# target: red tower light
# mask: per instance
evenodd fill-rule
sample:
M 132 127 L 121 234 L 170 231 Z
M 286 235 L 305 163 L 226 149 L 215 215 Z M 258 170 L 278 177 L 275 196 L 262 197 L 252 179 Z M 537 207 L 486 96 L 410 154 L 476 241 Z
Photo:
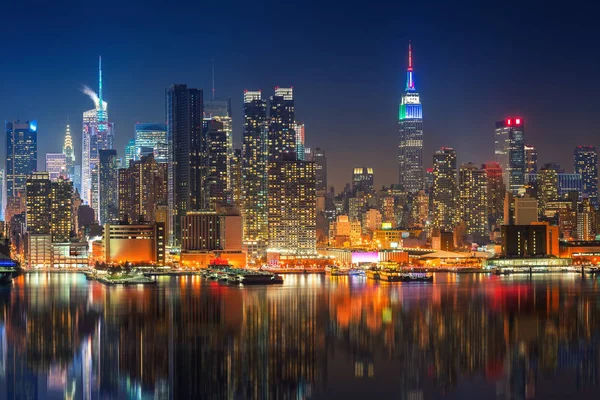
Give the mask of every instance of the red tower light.
M 510 127 L 511 123 L 511 119 L 508 119 L 507 121 L 507 125 L 509 125 Z
M 519 125 L 521 124 L 521 119 L 519 118 L 516 119 L 516 124 Z

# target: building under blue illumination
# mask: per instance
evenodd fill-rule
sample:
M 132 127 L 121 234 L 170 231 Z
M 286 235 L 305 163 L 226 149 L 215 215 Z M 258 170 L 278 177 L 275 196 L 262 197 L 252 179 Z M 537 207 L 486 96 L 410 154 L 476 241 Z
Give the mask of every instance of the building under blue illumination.
M 37 170 L 37 120 L 22 123 L 18 121 L 14 122 L 5 121 L 6 133 L 6 168 L 5 172 L 6 176 L 7 196 L 16 196 L 17 192 L 25 191 L 26 181 L 27 177 Z

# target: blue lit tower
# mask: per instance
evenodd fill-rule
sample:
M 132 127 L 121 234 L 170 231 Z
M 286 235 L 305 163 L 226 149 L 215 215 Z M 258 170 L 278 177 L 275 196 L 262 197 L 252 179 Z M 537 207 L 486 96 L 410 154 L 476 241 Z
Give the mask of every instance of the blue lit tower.
M 399 182 L 409 193 L 414 193 L 423 188 L 423 135 L 422 106 L 420 100 L 419 95 L 414 86 L 412 60 L 412 50 L 409 42 L 408 53 L 408 63 L 406 87 L 399 108 Z
M 576 146 L 574 153 L 574 169 L 576 174 L 580 174 L 582 179 L 582 193 L 588 196 L 591 204 L 597 207 L 598 205 L 598 155 L 595 146 Z

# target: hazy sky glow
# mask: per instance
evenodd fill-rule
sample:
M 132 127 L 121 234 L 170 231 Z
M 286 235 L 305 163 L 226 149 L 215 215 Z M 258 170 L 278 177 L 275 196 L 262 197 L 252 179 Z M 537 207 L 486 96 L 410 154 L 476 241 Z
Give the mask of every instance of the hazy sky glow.
M 104 88 L 110 119 L 116 123 L 116 142 L 119 155 L 133 134 L 133 123 L 164 121 L 164 89 L 174 81 L 203 89 L 208 100 L 211 86 L 211 58 L 216 60 L 217 98 L 232 97 L 237 148 L 240 144 L 243 89 L 261 89 L 269 97 L 275 85 L 295 87 L 297 119 L 306 124 L 307 145 L 324 147 L 329 161 L 330 182 L 338 190 L 351 177 L 352 166 L 373 166 L 377 186 L 397 182 L 397 106 L 404 85 L 407 41 L 413 40 L 415 81 L 423 103 L 426 166 L 431 164 L 431 153 L 442 145 L 456 147 L 459 162 L 492 160 L 494 120 L 517 115 L 525 119 L 527 143 L 538 147 L 540 162 L 555 160 L 571 171 L 573 147 L 578 144 L 600 145 L 597 125 L 600 59 L 596 21 L 598 5 L 548 8 L 544 5 L 503 2 L 501 7 L 482 3 L 479 8 L 454 2 L 390 2 L 346 3 L 340 8 L 339 2 L 285 2 L 273 1 L 181 2 L 97 2 L 69 0 L 44 6 L 42 2 L 9 2 L 3 4 L 2 53 L 0 57 L 0 119 L 38 119 L 40 161 L 46 153 L 61 150 L 65 124 L 70 117 L 78 163 L 80 159 L 81 112 L 93 108 L 93 102 L 80 91 L 83 84 L 97 90 L 97 56 L 103 56 Z M 5 136 L 0 150 L 4 164 Z

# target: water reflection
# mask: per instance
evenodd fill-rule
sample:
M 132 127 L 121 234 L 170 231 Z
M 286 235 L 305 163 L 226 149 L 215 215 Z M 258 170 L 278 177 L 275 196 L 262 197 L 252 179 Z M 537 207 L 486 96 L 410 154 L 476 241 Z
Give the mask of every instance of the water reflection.
M 417 399 L 442 398 L 498 398 L 515 399 L 575 396 L 592 399 L 599 396 L 600 291 L 596 280 L 582 280 L 578 275 L 541 277 L 438 276 L 434 285 L 379 284 L 359 278 L 311 276 L 288 277 L 284 286 L 240 288 L 194 278 L 162 278 L 156 288 L 107 288 L 75 274 L 22 275 L 11 288 L 0 289 L 0 398 L 75 398 L 79 399 L 132 398 L 275 399 L 361 397 Z

